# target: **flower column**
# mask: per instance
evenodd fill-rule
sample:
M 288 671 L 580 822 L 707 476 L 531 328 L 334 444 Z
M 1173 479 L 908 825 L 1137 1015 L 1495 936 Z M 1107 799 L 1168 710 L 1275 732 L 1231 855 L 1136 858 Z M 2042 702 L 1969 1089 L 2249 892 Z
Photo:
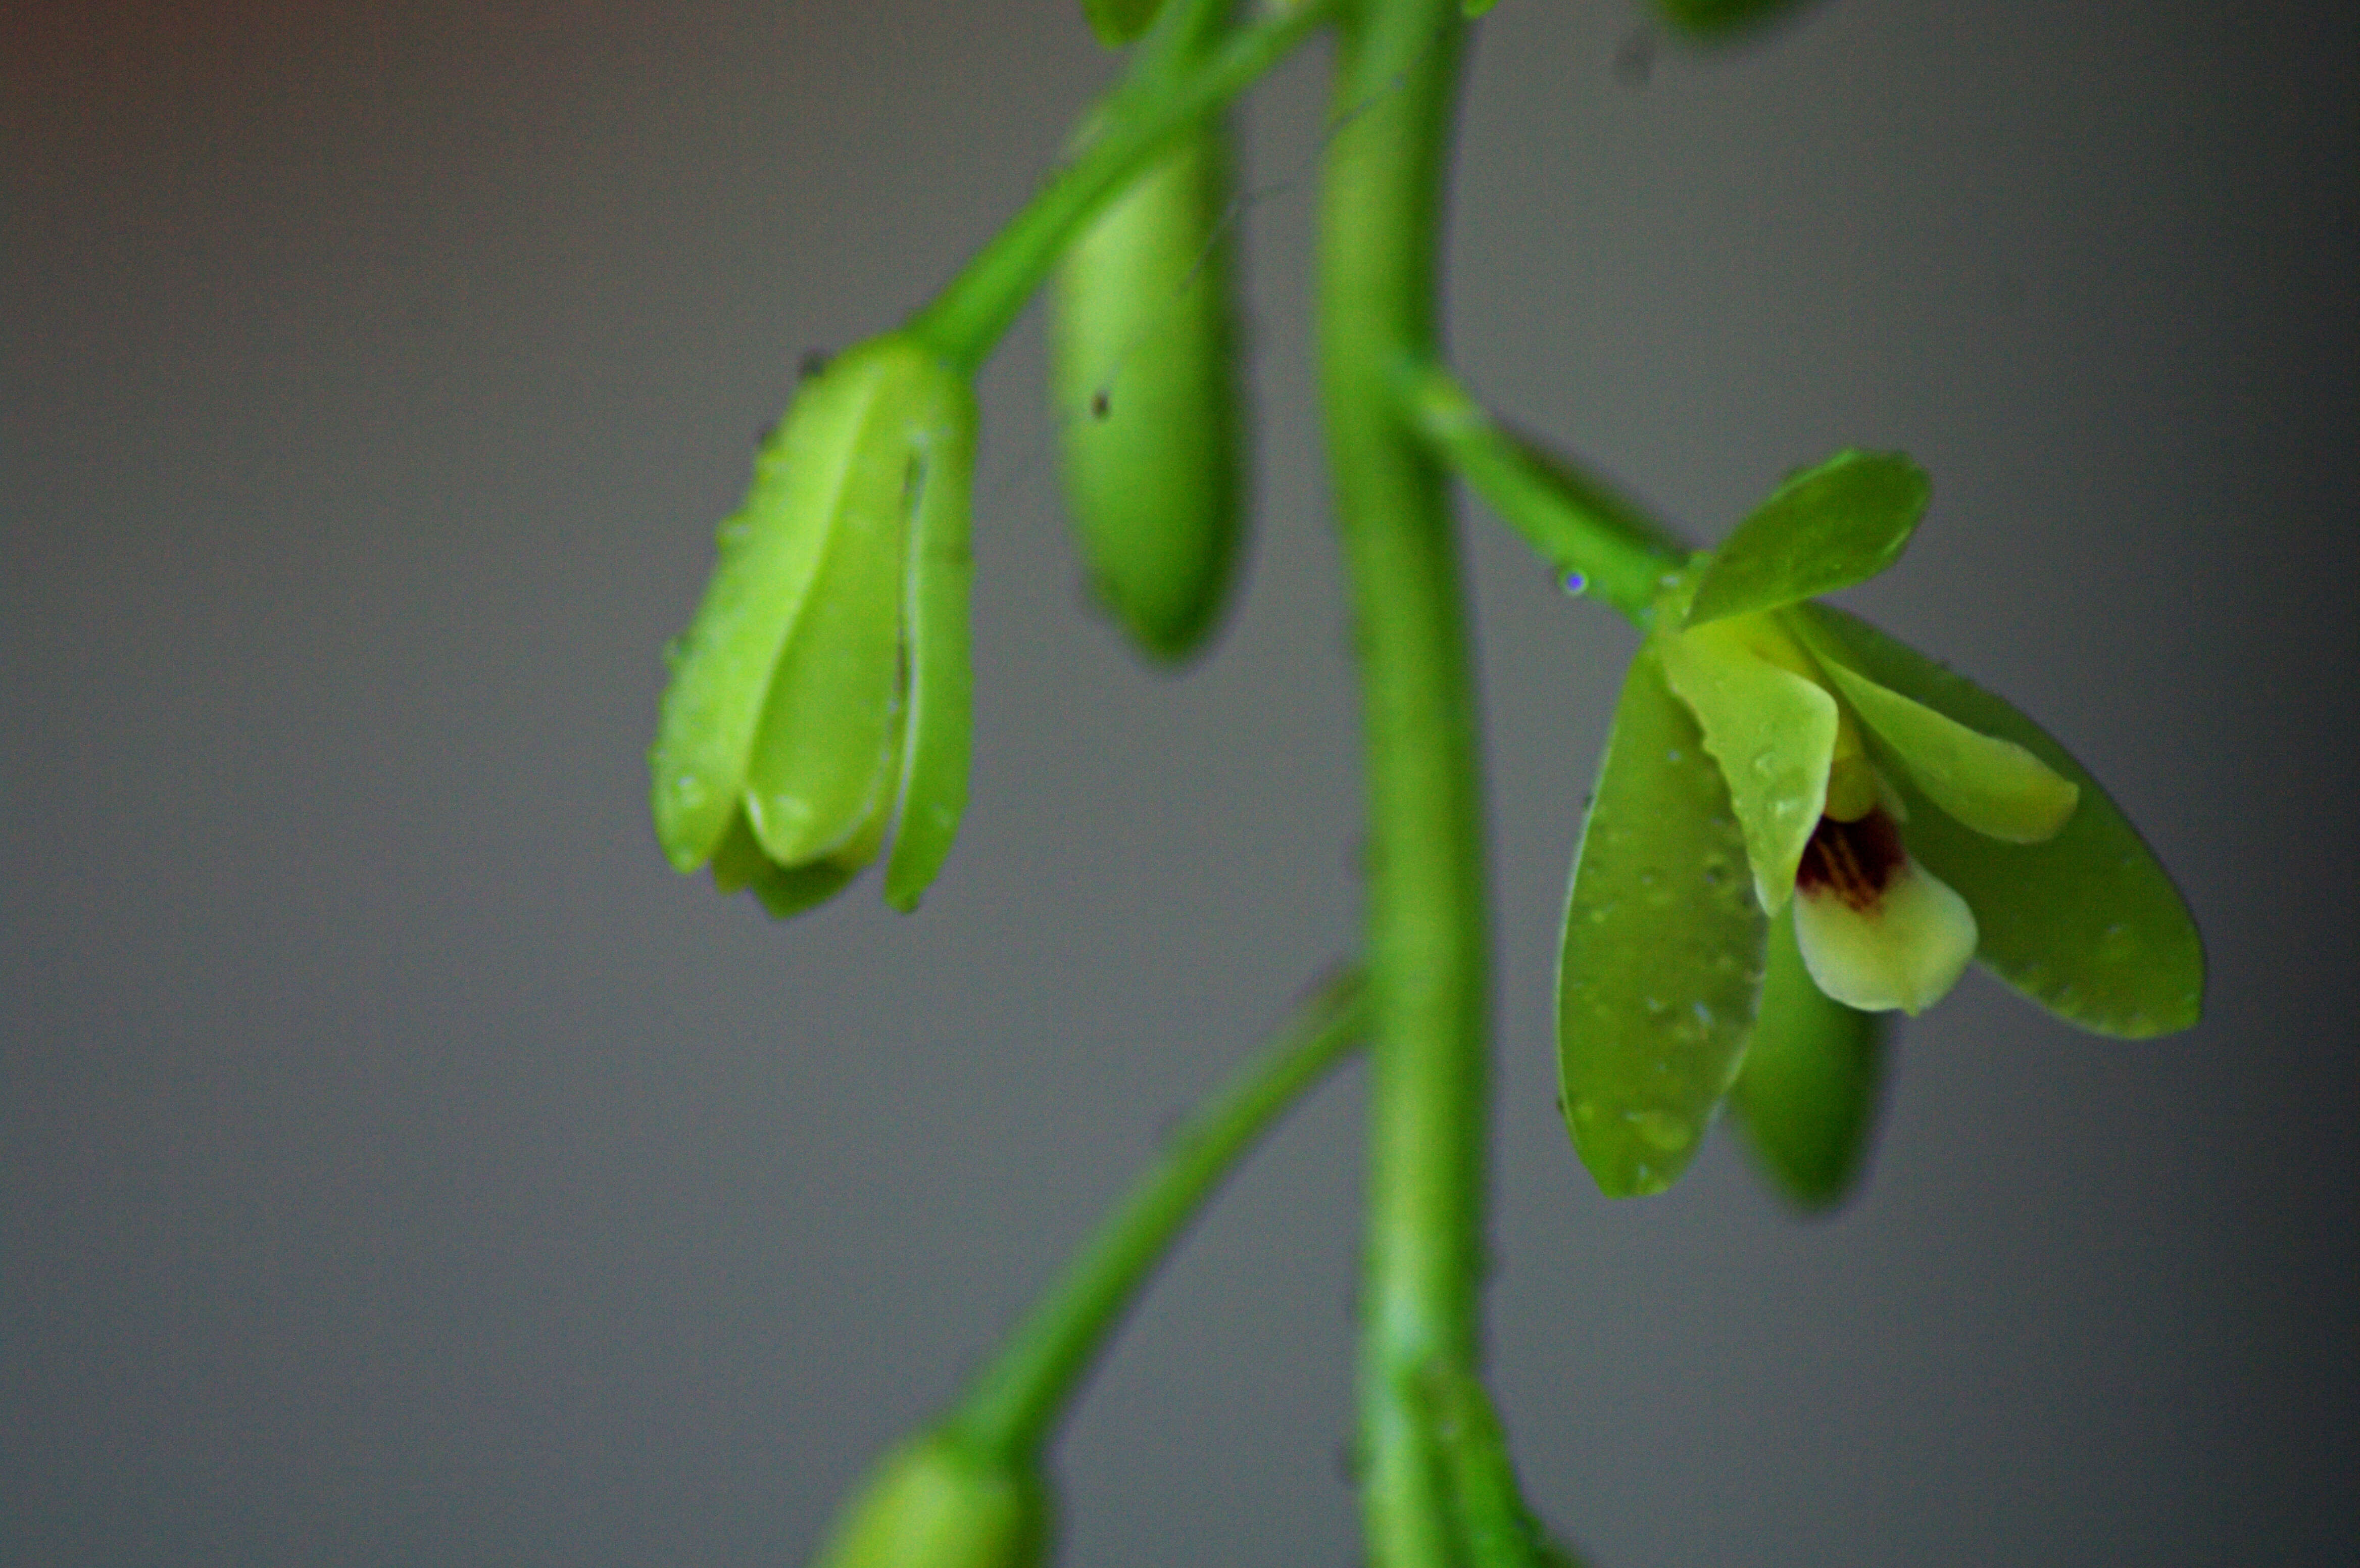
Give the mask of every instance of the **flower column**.
M 1458 0 L 1367 0 L 1338 28 L 1336 130 L 1326 163 L 1321 226 L 1319 340 L 1323 400 L 1336 505 L 1350 576 L 1369 775 L 1368 949 L 1373 1040 L 1370 1193 L 1359 1387 L 1364 1520 L 1371 1562 L 1391 1568 L 1429 1568 L 1459 1556 L 1426 1390 L 1471 1373 L 1477 1364 L 1486 1120 L 1486 934 L 1475 725 L 1455 541 L 1443 476 L 1402 421 L 1391 390 L 1400 367 L 1436 356 L 1441 197 L 1461 34 Z

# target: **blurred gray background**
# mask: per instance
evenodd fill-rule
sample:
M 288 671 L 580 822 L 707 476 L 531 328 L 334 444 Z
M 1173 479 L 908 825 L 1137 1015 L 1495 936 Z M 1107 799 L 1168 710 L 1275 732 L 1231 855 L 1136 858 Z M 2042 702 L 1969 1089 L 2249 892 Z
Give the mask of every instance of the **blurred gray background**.
M 0 624 L 5 1035 L 0 1045 L 0 1558 L 27 1564 L 794 1563 L 866 1459 L 941 1402 L 1173 1122 L 1353 937 L 1357 732 L 1305 368 L 1306 253 L 1325 51 L 1290 63 L 1244 111 L 1264 466 L 1249 595 L 1215 656 L 1179 681 L 1143 671 L 1084 605 L 1055 499 L 1036 323 L 1022 324 L 984 383 L 975 795 L 957 854 L 920 916 L 889 916 L 873 884 L 783 927 L 665 870 L 642 805 L 661 641 L 681 626 L 799 357 L 891 324 L 1022 202 L 1111 68 L 1067 5 L 558 4 L 13 5 L 5 12 Z M 2071 1034 L 1980 976 L 1906 1033 L 1872 1184 L 1831 1221 L 1785 1215 L 1722 1138 L 1671 1195 L 1614 1206 L 1589 1188 L 1555 1119 L 1546 1004 L 1562 879 L 1630 631 L 1560 592 L 1490 518 L 1468 517 L 1493 780 L 1499 1065 L 1494 1365 L 1534 1500 L 1603 1564 L 2348 1564 L 2360 1558 L 2355 777 L 2355 17 L 2347 6 L 1835 0 L 1761 45 L 1698 59 L 1651 37 L 1622 0 L 1505 0 L 1471 50 L 1451 254 L 1453 342 L 1478 389 L 1712 539 L 1788 468 L 1848 444 L 1906 447 L 1936 476 L 1936 507 L 1905 563 L 1846 601 L 2016 699 L 2106 779 L 2191 894 L 2213 960 L 2209 1021 L 2180 1038 L 2125 1044 Z M 1361 1089 L 1350 1073 L 1284 1130 L 1188 1245 L 1096 1379 L 1058 1451 L 1069 1564 L 1335 1564 L 1356 1558 L 1343 1447 Z

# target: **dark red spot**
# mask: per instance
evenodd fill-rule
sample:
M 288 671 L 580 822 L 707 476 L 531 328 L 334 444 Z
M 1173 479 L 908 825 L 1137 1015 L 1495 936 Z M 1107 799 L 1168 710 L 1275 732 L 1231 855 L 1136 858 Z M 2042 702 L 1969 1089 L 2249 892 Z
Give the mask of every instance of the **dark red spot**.
M 1896 823 L 1881 806 L 1854 821 L 1842 823 L 1822 816 L 1805 849 L 1797 870 L 1797 890 L 1808 894 L 1831 889 L 1851 909 L 1864 910 L 1874 905 L 1907 861 Z

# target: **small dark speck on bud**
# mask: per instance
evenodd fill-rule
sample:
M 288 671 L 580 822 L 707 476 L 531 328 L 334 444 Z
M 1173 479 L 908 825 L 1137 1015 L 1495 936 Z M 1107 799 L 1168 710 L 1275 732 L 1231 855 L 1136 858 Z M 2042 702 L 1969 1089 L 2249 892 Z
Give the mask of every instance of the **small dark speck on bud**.
M 1108 391 L 1102 389 L 1093 392 L 1089 405 L 1090 415 L 1093 419 L 1102 421 L 1108 418 L 1110 412 L 1110 398 Z

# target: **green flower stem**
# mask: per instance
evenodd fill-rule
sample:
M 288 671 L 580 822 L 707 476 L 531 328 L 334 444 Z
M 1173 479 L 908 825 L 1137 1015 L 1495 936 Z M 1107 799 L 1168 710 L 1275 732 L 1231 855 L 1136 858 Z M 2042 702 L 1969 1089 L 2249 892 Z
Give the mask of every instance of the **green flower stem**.
M 1461 1560 L 1447 1473 L 1419 1388 L 1479 1365 L 1487 1108 L 1487 939 L 1477 729 L 1447 476 L 1400 414 L 1392 388 L 1402 367 L 1437 359 L 1439 222 L 1463 30 L 1458 0 L 1365 0 L 1338 25 L 1335 131 L 1327 158 L 1320 224 L 1319 340 L 1321 385 L 1336 506 L 1349 567 L 1362 693 L 1370 814 L 1368 948 L 1372 1009 L 1371 1173 L 1359 1381 L 1364 1528 L 1371 1563 L 1385 1568 L 1444 1568 Z
M 1490 508 L 1524 535 L 1535 552 L 1561 576 L 1578 573 L 1595 595 L 1643 625 L 1666 574 L 1684 565 L 1688 552 L 1667 529 L 1603 481 L 1554 454 L 1545 454 L 1502 427 L 1438 360 L 1404 361 L 1395 378 L 1395 391 L 1403 414 L 1432 451 L 1464 480 Z
M 1347 969 L 1328 981 L 1300 1007 L 1274 1040 L 1235 1075 L 1184 1126 L 971 1385 L 949 1420 L 961 1435 L 1011 1461 L 1027 1463 L 1051 1434 L 1069 1397 L 1153 1269 L 1228 1173 L 1275 1120 L 1361 1042 L 1367 1026 L 1362 981 L 1358 969 Z
M 1313 0 L 1240 27 L 1221 45 L 1177 70 L 1164 49 L 1143 47 L 1131 76 L 1108 101 L 1100 133 L 1058 170 L 1032 200 L 978 253 L 934 299 L 912 315 L 905 326 L 956 369 L 972 376 L 997 345 L 1051 269 L 1076 230 L 1172 138 L 1242 92 L 1329 20 L 1332 5 L 1326 0 Z

